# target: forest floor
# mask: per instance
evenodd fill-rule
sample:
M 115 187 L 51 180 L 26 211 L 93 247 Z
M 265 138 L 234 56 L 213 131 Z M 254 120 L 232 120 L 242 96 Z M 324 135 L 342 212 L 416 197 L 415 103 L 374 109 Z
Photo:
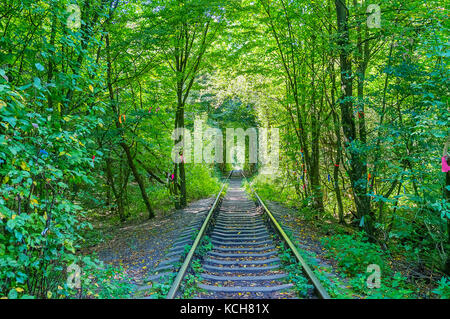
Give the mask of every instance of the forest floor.
M 152 270 L 163 259 L 166 252 L 178 238 L 185 226 L 190 224 L 200 207 L 208 208 L 212 204 L 213 198 L 207 198 L 190 203 L 185 209 L 175 210 L 162 215 L 158 215 L 154 218 L 150 220 L 131 220 L 127 224 L 120 227 L 113 227 L 109 226 L 104 229 L 97 229 L 96 231 L 107 235 L 107 239 L 100 243 L 85 250 L 84 253 L 96 253 L 101 261 L 107 264 L 118 267 L 119 266 L 123 267 L 126 275 L 135 284 L 139 284 L 143 282 Z
M 83 253 L 96 253 L 102 261 L 113 266 L 121 266 L 132 283 L 139 285 L 143 283 L 151 272 L 164 257 L 167 251 L 178 238 L 186 226 L 190 224 L 199 208 L 198 207 L 208 208 L 212 202 L 213 198 L 208 198 L 191 203 L 188 207 L 182 210 L 175 210 L 162 215 L 158 215 L 150 220 L 131 220 L 127 224 L 119 226 L 104 225 L 94 230 L 104 239 L 98 244 L 85 249 Z M 330 236 L 334 233 L 329 231 L 330 227 L 322 227 L 315 222 L 302 219 L 296 214 L 294 209 L 287 208 L 278 203 L 272 202 L 267 202 L 269 209 L 274 213 L 281 224 L 290 228 L 302 253 L 307 261 L 311 265 L 322 282 L 327 281 L 326 286 L 332 288 L 334 297 L 345 298 L 365 298 L 365 296 L 355 292 L 350 283 L 350 279 L 340 268 L 336 261 L 322 243 L 322 239 Z M 389 262 L 391 268 L 405 276 L 411 279 L 411 269 L 405 261 L 394 256 Z M 422 298 L 430 298 L 430 291 L 437 285 L 428 283 L 433 281 L 422 280 L 415 283 L 417 287 L 417 297 Z M 415 276 L 423 279 L 435 275 L 428 270 Z

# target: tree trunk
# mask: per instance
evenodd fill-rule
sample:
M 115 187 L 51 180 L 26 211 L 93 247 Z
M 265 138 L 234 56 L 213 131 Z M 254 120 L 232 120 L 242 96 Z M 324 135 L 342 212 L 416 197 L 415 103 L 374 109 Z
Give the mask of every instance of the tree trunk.
M 344 0 L 335 0 L 336 11 L 337 15 L 338 32 L 339 32 L 337 43 L 339 47 L 341 72 L 341 86 L 342 94 L 340 103 L 341 107 L 342 126 L 345 138 L 345 147 L 348 147 L 348 151 L 350 159 L 350 164 L 349 175 L 355 200 L 355 204 L 357 212 L 357 217 L 362 223 L 364 228 L 370 235 L 373 233 L 371 225 L 372 223 L 368 214 L 370 211 L 370 202 L 366 194 L 367 181 L 364 172 L 366 171 L 363 159 L 360 155 L 360 151 L 355 149 L 352 144 L 357 142 L 355 119 L 353 114 L 352 77 L 351 45 L 349 37 L 348 20 L 348 11 Z
M 341 192 L 339 186 L 339 166 L 341 162 L 341 135 L 340 131 L 338 115 L 333 111 L 334 128 L 337 141 L 337 152 L 335 161 L 333 164 L 333 186 L 336 196 L 338 207 L 339 224 L 345 224 L 344 215 L 343 205 Z
M 343 204 L 342 200 L 342 196 L 339 185 L 339 168 L 341 163 L 342 153 L 342 144 L 340 127 L 340 123 L 338 114 L 336 110 L 336 78 L 334 65 L 334 61 L 332 58 L 329 63 L 331 86 L 331 104 L 335 137 L 336 137 L 336 157 L 333 164 L 333 187 L 334 191 L 335 191 L 338 209 L 338 216 L 340 224 L 345 224 Z M 329 33 L 331 37 L 333 31 L 333 27 L 330 22 L 329 29 Z M 329 6 L 329 10 L 331 10 L 331 3 Z
M 180 193 L 178 198 L 178 202 L 175 205 L 177 209 L 186 207 L 187 202 L 186 199 L 186 181 L 184 160 L 185 154 L 181 154 L 183 155 L 183 160 L 179 163 L 175 165 L 175 170 L 178 168 L 180 183 L 179 182 L 180 188 Z M 178 93 L 177 91 L 178 98 L 177 109 L 175 121 L 175 129 L 179 128 L 184 129 L 184 114 L 183 91 L 182 93 L 183 84 L 179 82 L 178 87 Z M 175 176 L 174 181 L 177 185 L 178 174 L 174 173 Z M 180 142 L 182 137 L 175 141 L 175 145 Z
M 106 159 L 106 167 L 105 167 L 108 183 L 113 193 L 116 200 L 117 206 L 117 211 L 121 222 L 124 222 L 126 219 L 124 211 L 122 186 L 118 191 L 115 185 L 114 178 L 112 172 L 112 159 L 108 156 Z
M 311 119 L 311 148 L 310 169 L 309 174 L 311 185 L 311 190 L 313 197 L 313 207 L 320 213 L 324 212 L 323 198 L 323 194 L 320 182 L 320 169 L 319 165 L 320 161 L 320 128 L 319 119 L 320 115 L 316 107 L 316 90 L 317 90 L 315 78 L 315 53 L 313 50 L 311 53 L 311 64 L 312 72 L 311 87 L 312 91 L 311 98 L 311 106 L 312 110 Z M 313 41 L 315 42 L 315 36 L 312 37 Z
M 151 207 L 148 197 L 146 193 L 144 184 L 142 179 L 135 165 L 131 154 L 130 149 L 126 142 L 122 140 L 120 144 L 126 155 L 128 164 L 132 171 L 134 177 L 139 186 L 141 192 L 142 198 L 146 206 L 149 215 L 149 219 L 154 218 L 154 213 Z M 120 129 L 120 124 L 117 118 L 120 116 L 120 112 L 115 102 L 114 97 L 114 93 L 111 79 L 112 77 L 112 69 L 110 51 L 110 41 L 109 34 L 107 34 L 106 39 L 107 66 L 107 84 L 109 95 L 111 107 L 113 111 L 116 116 L 115 121 L 116 128 Z M 120 137 L 123 139 L 123 136 Z
M 144 183 L 142 178 L 138 171 L 136 166 L 131 155 L 130 149 L 129 148 L 126 144 L 122 142 L 120 145 L 124 150 L 126 154 L 128 164 L 132 171 L 134 177 L 139 186 L 141 192 L 142 198 L 147 209 L 149 219 L 153 218 L 155 215 L 153 210 L 151 206 L 146 192 Z

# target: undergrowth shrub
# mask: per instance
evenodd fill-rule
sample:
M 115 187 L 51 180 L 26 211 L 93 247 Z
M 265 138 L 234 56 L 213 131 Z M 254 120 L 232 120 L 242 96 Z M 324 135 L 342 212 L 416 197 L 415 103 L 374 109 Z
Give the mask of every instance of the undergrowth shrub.
M 103 153 L 94 147 L 93 133 L 102 120 L 88 112 L 82 115 L 68 115 L 61 118 L 53 113 L 43 114 L 36 112 L 36 97 L 45 98 L 46 92 L 38 78 L 34 78 L 34 85 L 16 87 L 1 77 L 0 82 L 0 119 L 0 212 L 0 298 L 69 298 L 78 296 L 68 285 L 67 267 L 79 259 L 78 249 L 82 231 L 91 225 L 85 221 L 87 210 L 80 203 L 77 193 L 81 185 L 91 187 L 95 184 L 91 174 L 94 167 L 92 158 L 94 153 L 98 162 L 102 159 Z M 117 270 L 109 267 L 104 267 L 95 257 L 80 267 L 90 278 L 90 283 L 101 282 L 92 293 L 92 298 L 108 296 L 129 288 L 124 286 L 118 289 L 119 282 L 106 281 L 116 276 Z
M 412 288 L 410 283 L 407 282 L 407 278 L 403 276 L 398 272 L 392 276 L 385 274 L 382 271 L 381 276 L 381 282 L 379 288 L 369 288 L 367 284 L 367 274 L 358 274 L 350 280 L 350 284 L 352 288 L 355 292 L 359 293 L 365 296 L 369 299 L 403 299 L 416 298 L 415 292 Z
M 362 231 L 352 235 L 344 235 L 340 234 L 322 239 L 322 242 L 328 250 L 328 255 L 334 258 L 345 273 L 350 276 L 349 281 L 352 290 L 370 299 L 395 299 L 416 298 L 415 291 L 417 287 L 413 287 L 411 283 L 399 272 L 394 273 L 386 261 L 387 257 L 387 253 L 381 250 L 381 248 L 376 244 L 368 242 L 367 238 Z M 368 266 L 372 264 L 380 266 L 380 287 L 369 288 L 368 281 L 369 277 L 372 272 L 368 270 Z
M 247 192 L 251 192 L 250 188 L 250 184 L 254 190 L 258 193 L 258 195 L 266 201 L 275 201 L 287 203 L 288 201 L 287 193 L 282 191 L 282 190 L 277 184 L 275 180 L 264 175 L 257 175 L 250 180 L 250 183 L 245 180 L 244 185 L 245 189 L 246 187 Z
M 117 299 L 130 298 L 134 288 L 129 278 L 125 273 L 122 267 L 117 267 L 104 264 L 104 263 L 87 256 L 83 258 L 83 260 L 85 265 L 82 276 L 81 275 L 82 298 L 87 298 L 91 297 L 103 299 Z
M 379 246 L 375 244 L 366 241 L 362 233 L 358 233 L 354 235 L 336 235 L 329 237 L 323 238 L 322 242 L 329 252 L 336 260 L 341 268 L 342 267 L 345 272 L 353 276 L 360 274 L 365 274 L 368 265 L 373 264 L 378 264 L 383 272 L 387 269 L 384 259 L 385 255 Z
M 437 294 L 441 299 L 450 299 L 450 279 L 447 277 L 442 277 L 439 283 L 439 285 L 434 291 L 433 289 L 433 293 Z
M 194 200 L 208 197 L 219 192 L 221 185 L 221 183 L 218 177 L 214 175 L 213 169 L 204 165 L 193 164 L 191 165 L 186 165 L 186 175 L 188 200 Z

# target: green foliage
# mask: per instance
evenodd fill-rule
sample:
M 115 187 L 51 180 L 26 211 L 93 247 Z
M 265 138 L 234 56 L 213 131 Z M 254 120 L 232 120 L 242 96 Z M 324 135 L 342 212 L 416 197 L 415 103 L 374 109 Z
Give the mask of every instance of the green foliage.
M 276 200 L 295 207 L 303 219 L 348 223 L 355 229 L 364 228 L 369 235 L 416 265 L 449 272 L 450 245 L 448 176 L 440 171 L 440 157 L 448 136 L 449 122 L 448 16 L 440 1 L 378 1 L 382 11 L 382 28 L 367 28 L 366 2 L 318 1 L 218 1 L 214 0 L 158 1 L 78 1 L 82 20 L 79 28 L 69 28 L 67 7 L 73 0 L 29 1 L 9 0 L 0 3 L 0 178 L 0 297 L 18 298 L 87 297 L 66 290 L 66 268 L 81 257 L 81 243 L 92 244 L 109 238 L 101 232 L 89 232 L 91 220 L 111 225 L 131 219 L 163 214 L 180 202 L 181 184 L 170 179 L 175 168 L 171 158 L 173 126 L 191 128 L 195 117 L 206 113 L 210 127 L 280 127 L 280 174 L 271 178 L 255 176 L 253 185 L 265 200 Z M 335 235 L 325 242 L 345 271 L 354 277 L 354 286 L 364 292 L 363 274 L 368 263 L 377 263 L 387 272 L 384 253 L 360 236 Z M 210 164 L 186 164 L 187 199 L 191 201 L 217 193 L 221 185 Z M 126 296 L 130 288 L 113 276 L 113 270 L 93 260 L 87 271 L 94 276 L 84 283 L 92 295 L 106 298 Z M 409 291 L 402 278 L 394 276 L 384 283 L 391 290 L 372 292 L 373 297 L 401 297 Z M 346 40 L 336 17 L 336 5 L 345 3 L 349 30 Z M 348 80 L 354 88 L 342 99 L 340 90 Z M 447 296 L 446 281 L 440 283 L 438 294 Z M 260 165 L 245 163 L 243 169 L 254 172 Z M 96 279 L 105 282 L 105 291 L 94 288 Z M 219 166 L 224 171 L 232 168 L 230 163 Z M 342 70 L 345 60 L 352 70 Z
M 155 283 L 152 287 L 150 291 L 150 295 L 155 299 L 165 299 L 165 298 L 170 290 L 171 287 L 175 276 L 171 276 L 167 281 Z
M 257 176 L 250 180 L 249 182 L 247 181 L 244 182 L 244 186 L 249 194 L 251 193 L 250 186 L 255 189 L 260 196 L 266 200 L 272 201 L 276 201 L 285 202 L 286 200 L 285 194 L 280 191 L 276 184 L 272 182 L 272 180 L 267 177 L 261 175 L 257 175 Z
M 324 245 L 328 250 L 328 254 L 334 258 L 340 267 L 349 277 L 349 283 L 353 291 L 367 298 L 374 299 L 394 299 L 415 298 L 415 290 L 407 279 L 397 272 L 392 275 L 392 269 L 387 265 L 386 258 L 386 253 L 381 250 L 378 245 L 368 242 L 363 233 L 360 232 L 352 236 L 348 235 L 335 235 L 328 238 L 324 238 L 322 241 Z M 370 272 L 367 272 L 367 267 L 372 264 L 378 265 L 381 271 L 380 276 L 381 281 L 379 288 L 369 288 L 367 282 Z M 334 293 L 339 290 L 333 289 Z
M 288 274 L 288 280 L 294 284 L 294 288 L 300 298 L 307 298 L 309 294 L 312 290 L 314 287 L 309 282 L 307 278 L 303 275 L 302 270 L 302 266 L 299 264 L 292 264 L 288 266 L 285 269 Z
M 331 269 L 326 269 L 317 268 L 312 270 L 316 276 L 328 293 L 332 298 L 341 299 L 349 299 L 353 298 L 353 292 L 346 284 L 343 280 L 337 276 L 331 280 L 329 276 L 325 275 L 331 271 Z
M 361 294 L 365 295 L 365 298 L 372 299 L 412 299 L 417 298 L 412 287 L 410 283 L 407 282 L 407 279 L 397 272 L 393 277 L 382 274 L 381 283 L 380 288 L 374 288 L 370 289 L 367 285 L 367 275 L 362 274 L 358 274 L 350 280 L 350 285 L 352 286 L 353 290 Z
M 440 281 L 439 280 L 439 285 L 434 291 L 433 289 L 433 293 L 437 294 L 441 299 L 450 299 L 450 280 L 447 278 L 449 277 L 442 277 Z
M 194 259 L 191 264 L 191 266 L 194 272 L 197 273 L 198 273 L 203 271 L 203 268 L 201 266 L 201 261 L 198 259 Z
M 297 263 L 295 258 L 285 245 L 284 243 L 280 243 L 280 252 L 278 256 L 282 262 L 284 271 L 288 274 L 287 281 L 294 284 L 294 288 L 300 298 L 306 298 L 314 287 L 309 283 L 307 278 L 303 275 L 303 269 L 300 263 Z
M 204 236 L 202 239 L 202 241 L 198 248 L 197 252 L 199 256 L 204 256 L 210 251 L 213 249 L 213 245 L 209 236 Z
M 256 191 L 261 198 L 268 201 L 273 201 L 281 203 L 287 207 L 291 207 L 296 209 L 298 216 L 306 220 L 317 220 L 317 212 L 311 205 L 310 199 L 299 200 L 298 195 L 292 182 L 285 178 L 279 177 L 274 177 L 276 178 L 260 175 L 256 175 L 256 176 L 244 182 L 244 187 L 249 194 L 252 194 L 250 186 Z
M 188 196 L 189 200 L 193 200 L 202 198 L 206 198 L 219 192 L 221 185 L 220 180 L 216 177 L 212 175 L 212 170 L 204 165 L 192 164 L 187 165 L 186 172 Z
M 191 298 L 193 298 L 197 293 L 201 292 L 205 290 L 198 288 L 198 284 L 201 280 L 201 279 L 198 275 L 188 274 L 187 274 L 183 283 L 182 289 L 183 293 L 182 295 L 184 299 Z
M 101 262 L 95 261 L 88 257 L 84 257 L 82 262 L 86 265 L 83 269 L 83 272 L 81 278 L 81 298 L 93 298 L 91 297 L 102 299 L 119 299 L 130 298 L 133 292 L 134 287 L 122 268 L 113 267 L 109 265 L 105 265 Z
M 1 181 L 0 188 L 0 265 L 0 293 L 4 294 L 12 287 L 23 287 L 28 294 L 44 297 L 63 280 L 61 272 L 74 257 L 79 232 L 90 225 L 79 220 L 84 214 L 82 207 L 71 199 L 75 193 L 73 190 L 79 183 L 92 184 L 89 174 L 90 169 L 89 160 L 91 151 L 84 145 L 91 143 L 90 134 L 97 121 L 92 117 L 85 117 L 81 126 L 80 116 L 67 116 L 62 120 L 65 130 L 58 121 L 34 112 L 31 107 L 24 104 L 29 93 L 20 90 L 1 79 L 0 98 L 8 103 L 0 109 L 1 116 L 5 122 L 1 122 L 0 137 L 2 164 L 0 168 Z M 38 277 L 43 280 L 34 280 Z
M 352 236 L 350 235 L 336 235 L 324 238 L 322 240 L 323 245 L 328 249 L 330 256 L 333 256 L 337 261 L 339 266 L 347 273 L 352 276 L 355 276 L 359 274 L 365 274 L 368 265 L 375 264 L 379 266 L 383 272 L 387 270 L 385 260 L 385 254 L 378 245 L 368 242 L 363 233 L 358 233 Z

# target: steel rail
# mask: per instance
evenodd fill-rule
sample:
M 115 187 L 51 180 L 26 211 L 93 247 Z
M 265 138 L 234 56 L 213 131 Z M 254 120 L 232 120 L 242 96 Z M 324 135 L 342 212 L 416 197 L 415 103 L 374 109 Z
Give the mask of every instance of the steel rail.
M 202 225 L 202 226 L 193 243 L 192 246 L 175 278 L 173 283 L 165 299 L 174 299 L 175 296 L 188 269 L 193 257 L 196 250 L 211 220 L 211 218 L 215 210 L 227 181 L 233 173 L 233 169 L 224 182 L 221 189 L 218 194 L 205 220 Z
M 256 197 L 263 208 L 264 208 L 265 212 L 274 226 L 281 236 L 284 241 L 286 242 L 298 261 L 301 265 L 304 271 L 309 279 L 313 284 L 315 289 L 319 295 L 323 299 L 331 299 L 331 298 L 326 290 L 314 274 L 311 269 L 302 257 L 297 249 L 295 245 L 290 239 L 280 225 L 276 219 L 267 207 L 263 201 L 252 187 L 250 183 L 249 184 L 250 188 Z M 242 171 L 241 172 L 243 177 L 248 180 Z

